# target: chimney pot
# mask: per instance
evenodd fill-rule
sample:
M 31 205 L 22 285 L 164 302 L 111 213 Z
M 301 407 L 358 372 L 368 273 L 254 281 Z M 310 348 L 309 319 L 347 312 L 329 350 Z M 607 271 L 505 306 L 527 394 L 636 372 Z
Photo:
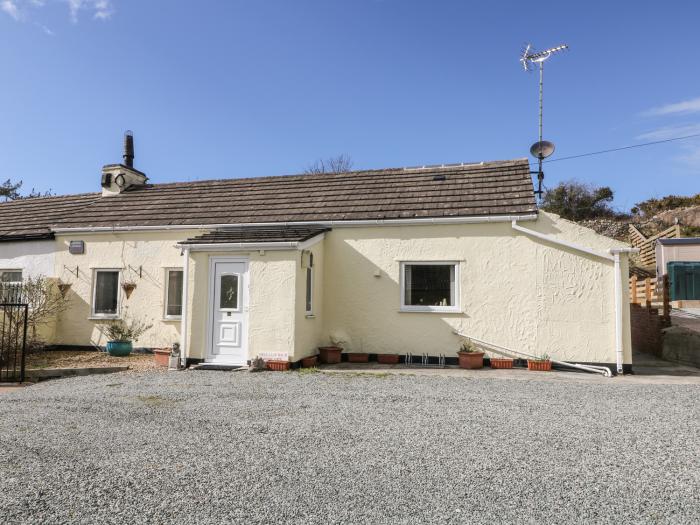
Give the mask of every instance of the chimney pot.
M 124 165 L 130 168 L 133 168 L 134 152 L 133 132 L 131 130 L 127 130 L 124 135 L 124 152 L 123 157 L 124 161 Z

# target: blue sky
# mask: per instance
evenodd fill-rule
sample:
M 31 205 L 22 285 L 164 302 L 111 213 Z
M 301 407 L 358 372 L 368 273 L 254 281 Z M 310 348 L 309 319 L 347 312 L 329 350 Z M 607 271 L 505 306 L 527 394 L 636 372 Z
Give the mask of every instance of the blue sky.
M 692 0 L 659 2 L 478 2 L 429 0 L 230 0 L 226 1 L 90 0 L 0 0 L 0 179 L 23 179 L 26 186 L 62 194 L 98 190 L 101 165 L 120 161 L 122 131 L 135 130 L 136 166 L 157 182 L 297 173 L 317 159 L 348 153 L 358 169 L 476 161 L 524 157 L 537 137 L 537 75 L 523 72 L 517 59 L 525 41 L 541 48 L 568 42 L 571 50 L 549 60 L 545 72 L 545 137 L 558 145 L 554 158 L 700 132 L 700 69 L 698 65 L 700 4 Z M 613 187 L 617 206 L 625 209 L 646 197 L 700 192 L 700 138 L 548 165 L 545 184 L 574 179 Z

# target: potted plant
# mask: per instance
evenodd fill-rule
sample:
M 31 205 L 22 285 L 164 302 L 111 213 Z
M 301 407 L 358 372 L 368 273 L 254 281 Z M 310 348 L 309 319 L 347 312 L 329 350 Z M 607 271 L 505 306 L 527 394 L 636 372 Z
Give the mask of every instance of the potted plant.
M 484 352 L 480 351 L 472 341 L 468 340 L 464 340 L 462 343 L 458 352 L 459 362 L 459 367 L 465 369 L 478 369 L 483 368 L 483 362 Z
M 110 355 L 119 357 L 128 356 L 133 349 L 133 341 L 136 340 L 148 330 L 152 327 L 138 320 L 132 320 L 128 321 L 121 319 L 111 322 L 104 330 L 105 334 L 108 339 L 107 346 L 107 350 Z
M 126 281 L 122 283 L 122 288 L 125 294 L 127 299 L 129 299 L 133 291 L 136 287 L 136 283 L 131 281 Z
M 341 355 L 343 348 L 344 341 L 336 337 L 331 336 L 331 345 L 327 346 L 319 347 L 319 355 L 321 363 L 326 364 L 336 364 L 341 362 Z
M 377 362 L 381 364 L 385 364 L 392 365 L 398 364 L 400 360 L 399 354 L 377 354 Z
M 302 368 L 311 368 L 316 366 L 317 365 L 318 357 L 317 355 L 312 355 L 314 356 L 309 356 L 301 359 L 301 364 Z
M 528 367 L 528 370 L 539 371 L 551 371 L 552 367 L 552 363 L 548 354 L 543 354 L 538 358 L 528 359 L 527 363 Z
M 288 371 L 290 368 L 290 364 L 288 360 L 270 359 L 272 360 L 265 360 L 265 363 L 268 370 L 275 371 Z
M 513 358 L 502 357 L 490 357 L 490 367 L 494 369 L 513 369 Z

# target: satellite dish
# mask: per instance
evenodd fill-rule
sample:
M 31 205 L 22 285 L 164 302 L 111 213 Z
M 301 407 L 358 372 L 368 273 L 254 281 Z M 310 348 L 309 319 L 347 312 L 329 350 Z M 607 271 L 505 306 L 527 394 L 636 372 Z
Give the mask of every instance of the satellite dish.
M 552 155 L 555 151 L 555 147 L 553 143 L 548 141 L 543 140 L 535 143 L 531 146 L 530 151 L 531 155 L 541 160 L 546 158 Z

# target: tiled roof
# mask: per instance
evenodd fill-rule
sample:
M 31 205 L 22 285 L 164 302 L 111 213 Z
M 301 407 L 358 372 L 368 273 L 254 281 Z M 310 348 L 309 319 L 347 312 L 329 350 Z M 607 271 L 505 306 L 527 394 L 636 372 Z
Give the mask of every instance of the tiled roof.
M 0 202 L 0 242 L 16 240 L 49 239 L 53 236 L 48 227 L 50 223 L 55 222 L 100 199 L 100 194 L 96 193 L 54 197 L 41 197 L 4 202 Z
M 329 228 L 317 226 L 266 226 L 262 227 L 250 226 L 217 229 L 202 235 L 184 241 L 180 244 L 196 245 L 201 244 L 242 243 L 254 243 L 301 242 L 310 239 L 329 230 Z
M 55 221 L 54 225 L 61 228 L 223 224 L 289 222 L 320 222 L 329 221 L 530 214 L 537 211 L 527 159 L 470 165 L 361 171 L 339 174 L 321 174 L 229 179 L 149 185 L 131 188 L 122 194 L 103 198 L 62 219 Z
M 104 197 L 97 193 L 81 195 L 32 199 L 0 203 L 0 240 L 50 237 L 49 228 L 131 227 L 136 226 L 189 226 L 254 223 L 282 223 L 297 222 L 320 223 L 332 221 L 459 217 L 532 214 L 537 211 L 528 160 L 521 159 L 474 164 L 361 171 L 338 174 L 316 174 L 230 179 L 146 185 L 132 188 L 119 195 Z

